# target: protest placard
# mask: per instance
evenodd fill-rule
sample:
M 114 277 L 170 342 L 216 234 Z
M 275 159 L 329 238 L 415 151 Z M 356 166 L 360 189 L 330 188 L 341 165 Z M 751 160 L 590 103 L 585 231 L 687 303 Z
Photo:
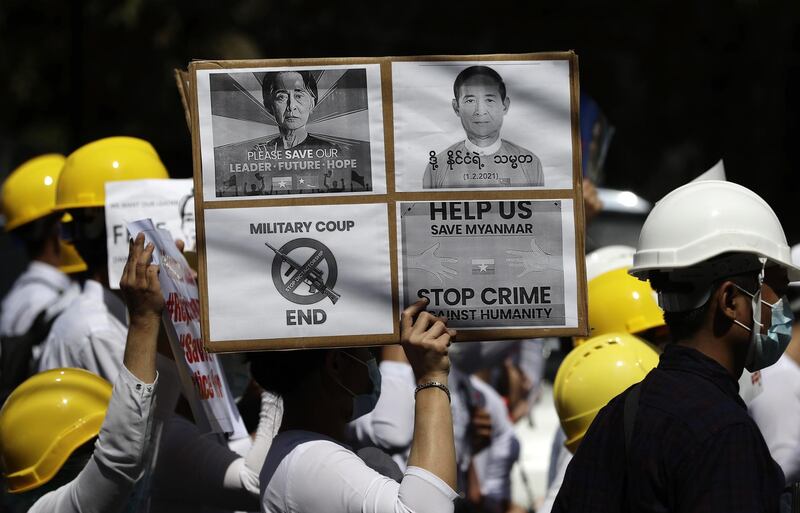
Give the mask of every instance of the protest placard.
M 127 226 L 132 238 L 144 232 L 146 242 L 154 244 L 153 263 L 160 266 L 159 280 L 165 301 L 164 324 L 181 381 L 184 395 L 190 403 L 193 415 L 201 430 L 232 434 L 236 439 L 247 433 L 216 355 L 208 353 L 203 346 L 200 330 L 200 308 L 198 290 L 193 272 L 177 247 L 170 233 L 163 229 L 158 229 L 150 219 L 129 222 Z
M 182 239 L 186 246 L 186 251 L 195 251 L 195 230 L 193 181 L 189 179 L 151 179 L 149 180 L 115 181 L 105 183 L 106 195 L 105 212 L 107 243 L 109 282 L 110 288 L 117 289 L 128 254 L 128 243 L 127 224 L 135 220 L 144 219 L 151 219 L 157 228 L 166 229 L 174 239 Z
M 192 122 L 203 340 L 210 351 L 229 351 L 386 344 L 399 341 L 399 311 L 421 296 L 431 299 L 429 310 L 448 319 L 459 331 L 459 341 L 585 334 L 587 329 L 576 56 L 571 52 L 541 54 L 224 61 L 195 61 L 188 67 L 188 113 Z
M 191 130 L 191 121 L 192 117 L 189 109 L 191 108 L 188 98 L 189 98 L 191 84 L 189 79 L 189 75 L 186 70 L 174 69 L 173 73 L 178 91 L 184 111 L 186 120 L 189 130 Z
M 516 200 L 512 201 L 462 201 L 400 202 L 398 212 L 401 241 L 399 251 L 402 291 L 400 298 L 401 304 L 409 304 L 419 297 L 427 297 L 430 301 L 428 309 L 435 315 L 447 318 L 449 326 L 460 330 L 491 327 L 521 329 L 537 327 L 574 327 L 578 324 L 575 269 L 564 264 L 575 257 L 562 252 L 574 249 L 573 200 Z

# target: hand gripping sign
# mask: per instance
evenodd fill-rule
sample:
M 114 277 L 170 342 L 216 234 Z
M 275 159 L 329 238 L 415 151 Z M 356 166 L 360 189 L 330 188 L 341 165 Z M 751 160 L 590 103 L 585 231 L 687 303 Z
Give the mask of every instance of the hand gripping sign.
M 189 401 L 195 418 L 203 429 L 215 432 L 233 433 L 235 439 L 246 431 L 231 394 L 222 368 L 215 355 L 206 352 L 201 341 L 199 320 L 200 314 L 198 291 L 193 272 L 177 247 L 169 232 L 156 228 L 150 218 L 129 223 L 127 227 L 132 237 L 144 232 L 147 242 L 155 245 L 153 256 L 154 263 L 160 266 L 159 280 L 166 303 L 164 322 L 185 394 Z
M 128 244 L 127 223 L 139 219 L 151 219 L 157 228 L 166 229 L 174 238 L 183 240 L 186 246 L 185 251 L 195 251 L 194 193 L 192 179 L 151 179 L 107 182 L 105 188 L 106 192 L 105 215 L 106 222 L 109 283 L 112 288 L 117 289 L 128 254 Z

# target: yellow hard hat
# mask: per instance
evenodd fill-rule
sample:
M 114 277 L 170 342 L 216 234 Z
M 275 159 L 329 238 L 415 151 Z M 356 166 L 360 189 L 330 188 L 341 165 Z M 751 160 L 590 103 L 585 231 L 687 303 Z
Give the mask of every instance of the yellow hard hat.
M 87 144 L 79 148 L 67 157 L 62 173 L 58 182 L 55 209 L 64 210 L 79 208 L 105 207 L 105 182 L 144 179 L 168 179 L 168 173 L 152 145 L 146 141 L 132 137 L 118 136 L 101 139 Z
M 60 259 L 59 268 L 63 273 L 70 274 L 83 272 L 87 270 L 87 265 L 80 256 L 74 246 L 64 241 L 60 241 Z
M 75 450 L 98 435 L 112 394 L 112 385 L 95 374 L 81 369 L 64 368 L 51 370 L 34 375 L 21 384 L 11 393 L 0 411 L 0 465 L 10 493 L 20 493 L 39 487 L 52 479 Z
M 56 185 L 65 161 L 65 157 L 58 154 L 46 154 L 29 160 L 13 170 L 3 184 L 1 196 L 2 204 L 2 211 L 5 218 L 5 230 L 8 231 L 51 214 L 55 203 Z
M 664 326 L 663 312 L 659 306 L 654 292 L 648 282 L 641 281 L 629 275 L 626 267 L 604 272 L 588 282 L 588 320 L 591 337 L 611 332 L 619 332 L 639 334 L 651 329 Z M 576 345 L 581 343 L 586 339 L 575 339 Z
M 659 357 L 657 352 L 646 342 L 632 335 L 625 333 L 610 333 L 588 339 L 585 343 L 573 349 L 566 357 L 560 366 L 555 379 L 553 389 L 555 406 L 563 429 L 567 438 L 565 445 L 573 454 L 600 409 L 612 399 L 632 385 L 642 380 L 658 363 Z

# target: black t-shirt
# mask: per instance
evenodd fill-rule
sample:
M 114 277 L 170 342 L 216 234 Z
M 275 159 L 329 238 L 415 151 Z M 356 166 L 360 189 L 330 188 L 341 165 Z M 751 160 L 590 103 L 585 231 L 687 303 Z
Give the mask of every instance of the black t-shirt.
M 738 395 L 738 383 L 720 364 L 696 350 L 673 344 L 665 350 L 658 366 L 643 380 L 628 460 L 626 460 L 623 417 L 626 392 L 615 398 L 598 413 L 569 466 L 553 509 L 553 513 L 576 512 L 608 513 L 624 511 L 643 512 L 703 512 L 736 513 L 778 512 L 779 497 L 784 486 L 784 476 L 779 466 L 775 463 L 757 426 L 749 416 L 744 402 Z

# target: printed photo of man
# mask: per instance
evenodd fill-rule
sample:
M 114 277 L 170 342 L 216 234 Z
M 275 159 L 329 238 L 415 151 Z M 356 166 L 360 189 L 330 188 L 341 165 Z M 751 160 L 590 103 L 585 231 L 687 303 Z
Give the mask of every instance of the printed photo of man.
M 179 203 L 179 212 L 181 219 L 181 231 L 183 235 L 183 239 L 185 244 L 185 251 L 195 251 L 196 241 L 195 216 L 194 189 L 190 194 L 183 197 Z
M 289 149 L 324 149 L 339 148 L 335 144 L 314 136 L 307 131 L 307 124 L 310 116 L 317 104 L 318 98 L 317 82 L 311 72 L 305 71 L 281 71 L 279 72 L 269 72 L 264 75 L 262 85 L 262 95 L 265 108 L 273 115 L 277 123 L 280 134 L 269 141 L 256 144 L 252 150 L 259 152 Z
M 503 121 L 511 106 L 511 99 L 507 94 L 506 86 L 501 76 L 493 69 L 487 66 L 478 65 L 468 67 L 460 72 L 454 81 L 452 106 L 455 115 L 459 117 L 466 135 L 465 139 L 454 144 L 438 154 L 431 153 L 423 178 L 423 188 L 504 187 L 544 187 L 544 177 L 540 160 L 534 153 L 500 137 Z

